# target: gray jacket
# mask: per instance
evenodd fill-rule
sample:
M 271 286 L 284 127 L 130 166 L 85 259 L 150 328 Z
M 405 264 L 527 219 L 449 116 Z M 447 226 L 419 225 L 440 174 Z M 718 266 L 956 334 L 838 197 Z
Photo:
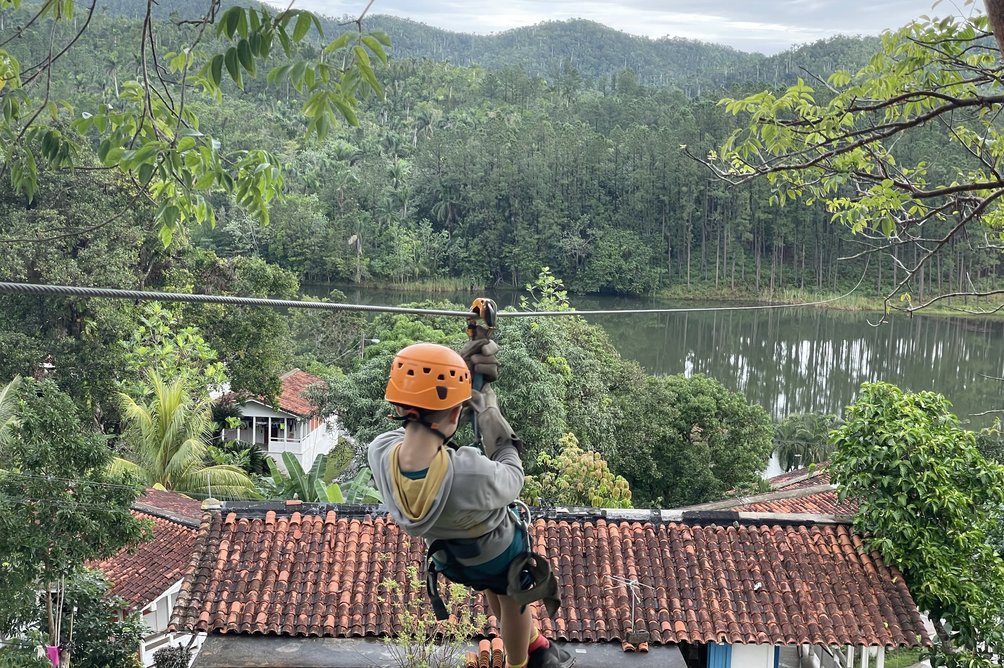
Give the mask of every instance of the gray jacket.
M 410 535 L 423 537 L 428 543 L 438 539 L 478 539 L 479 555 L 474 559 L 458 559 L 463 565 L 477 565 L 491 560 L 507 549 L 513 541 L 515 521 L 507 506 L 518 497 L 524 482 L 523 470 L 518 451 L 510 440 L 497 448 L 486 443 L 490 458 L 475 447 L 447 448 L 449 464 L 443 484 L 432 507 L 424 517 L 414 522 L 407 518 L 397 506 L 393 497 L 392 468 L 398 464 L 389 457 L 395 445 L 403 440 L 405 431 L 401 428 L 379 435 L 368 447 L 368 462 L 373 474 L 375 484 L 395 522 Z

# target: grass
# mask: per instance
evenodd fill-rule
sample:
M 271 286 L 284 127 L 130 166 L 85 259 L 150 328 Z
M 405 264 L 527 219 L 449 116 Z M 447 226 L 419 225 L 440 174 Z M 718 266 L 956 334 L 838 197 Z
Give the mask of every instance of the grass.
M 843 291 L 834 292 L 789 288 L 773 293 L 752 291 L 739 288 L 734 290 L 728 287 L 715 288 L 711 285 L 692 285 L 689 289 L 683 284 L 660 290 L 657 297 L 668 299 L 711 300 L 735 300 L 781 304 L 802 304 L 822 302 L 818 307 L 837 310 L 880 313 L 885 311 L 886 307 L 882 297 L 858 292 L 845 296 L 850 287 Z M 986 318 L 1004 318 L 1004 298 L 970 299 L 945 300 L 924 308 L 917 314 Z M 897 302 L 889 306 L 907 306 Z
M 921 661 L 924 657 L 924 650 L 917 648 L 912 649 L 899 649 L 887 651 L 885 655 L 885 668 L 905 668 Z
M 427 293 L 475 292 L 484 290 L 484 286 L 470 279 L 451 277 L 444 277 L 402 282 L 386 281 L 365 281 L 358 286 L 370 289 L 384 289 L 404 292 Z

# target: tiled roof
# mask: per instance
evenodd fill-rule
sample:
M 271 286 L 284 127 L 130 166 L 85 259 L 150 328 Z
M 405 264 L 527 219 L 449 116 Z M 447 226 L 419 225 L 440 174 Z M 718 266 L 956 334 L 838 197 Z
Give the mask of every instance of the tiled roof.
M 304 391 L 312 385 L 323 382 L 321 378 L 298 369 L 294 369 L 281 377 L 282 389 L 278 399 L 278 407 L 284 411 L 302 417 L 308 417 L 316 411 L 316 407 L 304 397 Z
M 767 479 L 772 489 L 778 490 L 782 489 L 789 490 L 824 484 L 830 484 L 830 474 L 826 469 L 828 462 L 820 464 L 793 470 Z
M 201 502 L 178 493 L 148 487 L 133 505 L 134 509 L 150 512 L 171 518 L 173 516 L 180 520 L 189 520 L 196 528 L 202 517 Z
M 756 500 L 750 500 L 746 503 L 737 504 L 732 509 L 743 512 L 759 512 L 836 515 L 853 515 L 857 512 L 858 506 L 857 502 L 850 500 L 839 501 L 837 492 L 834 488 L 821 491 L 810 492 L 800 496 L 791 496 L 773 499 L 760 497 Z M 819 488 L 802 488 L 810 490 Z
M 689 642 L 913 646 L 928 636 L 900 573 L 883 565 L 876 555 L 861 554 L 861 542 L 848 525 L 784 521 L 751 523 L 746 520 L 715 523 L 710 520 L 661 521 L 657 511 L 650 520 L 617 519 L 613 516 L 560 514 L 533 522 L 534 549 L 549 556 L 559 576 L 563 605 L 555 620 L 539 615 L 537 621 L 548 637 L 575 642 L 622 642 L 632 629 L 630 592 L 620 582 L 638 580 L 637 618 L 654 644 Z M 392 635 L 398 622 L 390 606 L 377 597 L 379 582 L 392 577 L 407 588 L 403 575 L 407 566 L 423 567 L 423 542 L 408 537 L 383 515 L 372 516 L 354 508 L 295 503 L 286 505 L 236 504 L 205 516 L 192 564 L 175 609 L 175 628 L 205 632 L 341 637 Z M 471 603 L 477 612 L 487 611 L 480 595 Z M 496 633 L 494 617 L 489 619 L 487 636 Z M 405 594 L 425 597 L 423 588 Z
M 112 584 L 111 595 L 120 597 L 128 601 L 130 610 L 138 610 L 155 600 L 181 578 L 191 561 L 191 556 L 196 542 L 197 530 L 170 520 L 133 510 L 132 514 L 139 519 L 153 521 L 153 540 L 142 543 L 133 551 L 125 549 L 102 561 L 92 562 L 87 566 L 102 570 Z
M 132 610 L 140 609 L 156 599 L 181 578 L 190 563 L 197 536 L 197 529 L 202 518 L 201 502 L 175 492 L 147 488 L 134 504 L 131 512 L 136 518 L 152 521 L 152 539 L 141 544 L 132 550 L 124 549 L 104 560 L 87 563 L 89 567 L 102 570 L 112 584 L 111 594 L 125 599 Z

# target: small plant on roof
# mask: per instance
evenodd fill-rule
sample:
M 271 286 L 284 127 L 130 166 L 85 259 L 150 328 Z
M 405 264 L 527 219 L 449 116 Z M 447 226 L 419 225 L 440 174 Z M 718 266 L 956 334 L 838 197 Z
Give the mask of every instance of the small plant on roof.
M 451 583 L 445 588 L 443 600 L 450 614 L 449 620 L 438 621 L 424 592 L 425 584 L 416 565 L 412 564 L 405 569 L 404 581 L 385 579 L 379 587 L 383 593 L 377 598 L 384 613 L 391 615 L 395 636 L 384 639 L 393 657 L 393 665 L 403 668 L 455 668 L 462 665 L 470 639 L 483 633 L 487 620 L 484 614 L 474 614 L 467 589 L 463 585 Z

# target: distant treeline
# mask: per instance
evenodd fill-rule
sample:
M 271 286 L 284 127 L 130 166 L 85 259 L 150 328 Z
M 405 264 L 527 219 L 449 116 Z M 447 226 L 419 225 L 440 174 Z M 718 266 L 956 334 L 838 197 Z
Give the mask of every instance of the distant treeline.
M 720 145 L 739 123 L 716 104 L 726 89 L 733 95 L 864 63 L 876 44 L 874 39 L 834 38 L 769 58 L 688 40 L 646 40 L 583 21 L 558 22 L 482 37 L 456 34 L 389 17 L 372 17 L 365 28 L 386 30 L 396 42 L 391 64 L 380 72 L 387 99 L 367 101 L 360 128 L 341 128 L 323 142 L 304 142 L 296 90 L 266 87 L 263 74 L 220 104 L 194 99 L 204 123 L 229 146 L 266 147 L 288 164 L 286 200 L 274 206 L 271 225 L 265 227 L 225 201 L 217 228 L 193 231 L 192 240 L 225 256 L 252 255 L 289 269 L 306 281 L 410 282 L 450 278 L 492 285 L 523 285 L 547 265 L 575 291 L 642 294 L 673 286 L 710 286 L 720 291 L 769 293 L 792 287 L 823 291 L 838 290 L 865 277 L 866 290 L 878 294 L 900 278 L 899 262 L 909 264 L 923 249 L 910 243 L 896 247 L 896 257 L 842 259 L 868 249 L 868 239 L 831 224 L 829 213 L 817 206 L 771 207 L 767 183 L 731 188 L 681 152 L 683 145 L 699 156 Z M 83 109 L 98 103 L 115 104 L 115 91 L 136 75 L 139 28 L 134 2 L 107 1 L 66 67 L 72 73 L 54 82 Z M 999 253 L 973 250 L 963 237 L 910 287 L 913 292 L 994 281 L 1000 270 Z M 897 146 L 903 154 L 938 156 L 929 169 L 952 170 L 951 151 L 932 131 Z M 205 3 L 177 0 L 159 3 L 161 15 L 189 17 Z M 45 53 L 42 35 L 17 47 Z M 185 26 L 161 32 L 180 44 Z M 7 33 L 18 24 L 18 14 L 5 14 Z

